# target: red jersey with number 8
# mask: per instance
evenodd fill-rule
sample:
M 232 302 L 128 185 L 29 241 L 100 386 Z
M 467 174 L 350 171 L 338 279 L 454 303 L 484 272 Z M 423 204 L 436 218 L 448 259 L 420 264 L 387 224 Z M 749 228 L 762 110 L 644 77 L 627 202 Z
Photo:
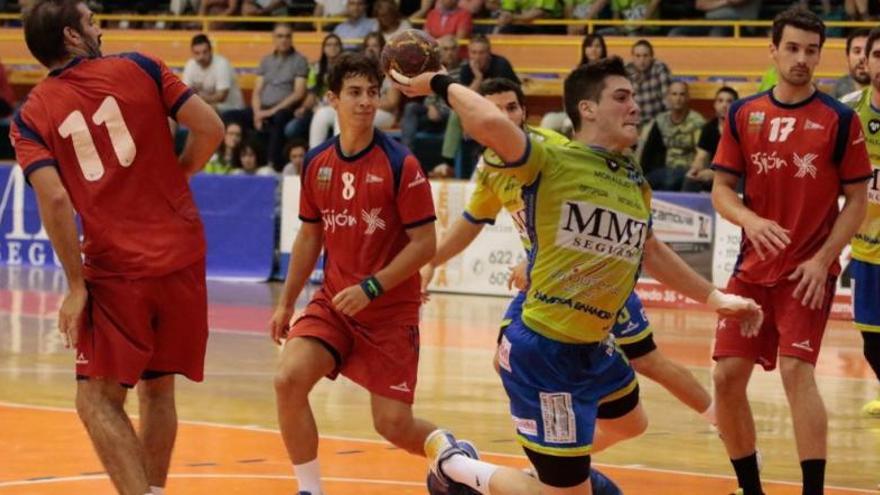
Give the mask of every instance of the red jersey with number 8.
M 303 167 L 299 217 L 304 222 L 323 224 L 325 256 L 323 293 L 329 301 L 340 291 L 356 284 L 388 265 L 410 243 L 406 230 L 434 222 L 435 216 L 431 187 L 417 160 L 410 151 L 376 129 L 373 142 L 362 151 L 352 156 L 345 156 L 340 148 L 338 136 L 309 151 Z M 419 273 L 415 272 L 402 282 L 371 302 L 367 307 L 354 316 L 354 320 L 363 325 L 417 325 L 421 295 Z
M 84 240 L 82 245 L 86 279 L 114 276 L 129 278 L 158 277 L 188 266 L 205 256 L 205 242 L 202 224 L 185 175 L 178 162 L 168 121 L 193 93 L 160 61 L 138 53 L 124 54 L 90 59 L 76 58 L 63 68 L 54 71 L 32 90 L 11 124 L 11 136 L 18 162 L 26 177 L 42 167 L 55 166 L 75 208 L 82 219 Z
M 826 241 L 839 213 L 838 199 L 842 185 L 864 181 L 872 175 L 861 124 L 853 111 L 829 96 L 817 90 L 809 99 L 796 104 L 784 104 L 775 100 L 770 90 L 733 103 L 713 163 L 714 170 L 744 177 L 744 204 L 762 218 L 773 220 L 788 231 L 792 243 L 779 255 L 761 260 L 749 239 L 743 239 L 734 274 L 744 282 L 762 285 L 773 285 L 790 274 L 802 263 L 810 259 Z M 832 275 L 840 274 L 840 264 L 836 260 L 828 272 Z

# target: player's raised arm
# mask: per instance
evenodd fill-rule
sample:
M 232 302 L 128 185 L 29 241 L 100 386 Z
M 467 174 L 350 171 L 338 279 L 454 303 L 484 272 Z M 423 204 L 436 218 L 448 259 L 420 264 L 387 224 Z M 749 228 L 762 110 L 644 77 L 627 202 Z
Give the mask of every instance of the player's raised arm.
M 397 87 L 405 94 L 412 97 L 436 93 L 445 99 L 460 118 L 464 131 L 479 143 L 491 149 L 506 163 L 516 163 L 522 160 L 528 150 L 528 141 L 525 132 L 508 119 L 492 102 L 465 86 L 454 82 L 452 78 L 441 72 L 426 72 L 412 78 L 408 78 L 396 72 L 392 72 L 390 76 Z
M 189 132 L 184 149 L 179 158 L 180 165 L 187 175 L 191 175 L 200 171 L 216 150 L 224 134 L 224 127 L 222 121 L 212 107 L 199 97 L 193 94 L 179 109 L 176 116 L 178 122 L 187 128 Z

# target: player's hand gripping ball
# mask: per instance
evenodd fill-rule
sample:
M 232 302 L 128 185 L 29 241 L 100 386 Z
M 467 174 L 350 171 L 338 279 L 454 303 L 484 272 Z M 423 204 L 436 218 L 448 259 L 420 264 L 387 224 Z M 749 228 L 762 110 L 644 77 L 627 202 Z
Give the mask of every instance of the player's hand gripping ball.
M 389 74 L 393 70 L 402 75 L 409 77 L 413 77 L 425 72 L 434 72 L 441 69 L 439 46 L 434 38 L 421 30 L 413 29 L 407 29 L 395 35 L 388 40 L 381 54 L 381 62 L 384 73 Z

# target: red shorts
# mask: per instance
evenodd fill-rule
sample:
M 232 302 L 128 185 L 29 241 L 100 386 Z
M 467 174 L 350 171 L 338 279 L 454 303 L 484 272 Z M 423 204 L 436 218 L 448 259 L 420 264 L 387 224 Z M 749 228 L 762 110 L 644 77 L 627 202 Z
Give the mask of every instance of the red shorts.
M 773 286 L 756 285 L 743 282 L 735 277 L 731 277 L 726 292 L 754 299 L 763 309 L 764 319 L 760 333 L 754 339 L 741 336 L 739 321 L 733 318 L 722 318 L 718 321 L 713 359 L 725 357 L 739 357 L 752 358 L 767 371 L 776 368 L 777 354 L 797 358 L 815 365 L 817 361 L 836 286 L 836 277 L 829 277 L 825 287 L 825 297 L 822 307 L 816 311 L 802 305 L 801 300 L 792 297 L 798 281 L 784 280 Z
M 126 386 L 133 386 L 142 378 L 170 373 L 182 374 L 195 381 L 202 381 L 208 331 L 205 265 L 204 260 L 162 277 L 137 279 L 111 278 L 96 279 L 87 282 L 89 297 L 84 324 L 81 328 L 77 345 L 76 372 L 78 377 L 111 378 Z
M 327 376 L 333 380 L 340 373 L 375 394 L 409 404 L 413 403 L 417 377 L 419 354 L 419 326 L 394 324 L 378 327 L 367 327 L 338 312 L 320 291 L 313 298 L 292 326 L 287 339 L 302 337 L 311 337 L 319 340 L 333 352 L 337 362 L 337 368 Z

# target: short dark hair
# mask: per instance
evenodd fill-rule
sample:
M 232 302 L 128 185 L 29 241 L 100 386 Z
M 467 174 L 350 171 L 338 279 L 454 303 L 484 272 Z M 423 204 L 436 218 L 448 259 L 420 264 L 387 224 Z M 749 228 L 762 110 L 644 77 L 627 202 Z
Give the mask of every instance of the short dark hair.
M 852 45 L 853 41 L 857 38 L 861 38 L 863 37 L 867 38 L 870 34 L 872 30 L 865 28 L 854 29 L 846 38 L 846 49 L 845 54 L 849 55 Z
M 339 55 L 330 68 L 328 78 L 328 89 L 335 94 L 339 94 L 343 86 L 344 80 L 352 77 L 363 76 L 375 82 L 381 86 L 384 77 L 377 61 L 373 60 L 362 53 L 354 52 L 346 52 Z
M 475 34 L 470 38 L 469 44 L 480 43 L 484 44 L 491 49 L 491 43 L 489 39 L 486 35 L 482 34 Z
M 191 41 L 191 47 L 194 47 L 198 45 L 207 44 L 209 48 L 211 48 L 211 44 L 210 40 L 206 34 L 201 33 L 194 36 Z
M 517 83 L 506 78 L 502 78 L 491 78 L 484 81 L 481 84 L 478 91 L 482 96 L 491 95 L 508 92 L 514 92 L 520 106 L 525 106 L 525 97 L 520 84 Z
M 807 8 L 799 5 L 797 5 L 787 9 L 776 16 L 773 21 L 772 30 L 772 39 L 773 45 L 778 47 L 781 40 L 785 26 L 791 26 L 798 29 L 819 34 L 820 38 L 820 47 L 822 47 L 826 38 L 824 23 L 820 17 Z
M 77 32 L 82 34 L 81 15 L 78 6 L 83 0 L 35 0 L 23 14 L 23 23 L 25 40 L 30 52 L 42 65 L 49 67 L 58 62 L 64 60 L 69 56 L 65 47 L 64 28 L 69 27 Z
M 615 56 L 577 67 L 574 71 L 567 76 L 564 83 L 564 98 L 565 110 L 573 125 L 575 131 L 580 130 L 581 124 L 580 112 L 578 108 L 580 101 L 589 100 L 598 102 L 605 85 L 606 78 L 613 76 L 628 77 L 621 57 Z
M 631 48 L 631 51 L 634 51 L 636 47 L 642 46 L 646 47 L 649 51 L 652 56 L 654 55 L 654 51 L 653 46 L 647 39 L 639 39 L 639 40 L 635 42 Z
M 717 97 L 719 94 L 723 93 L 727 93 L 731 95 L 733 97 L 734 101 L 739 99 L 739 97 L 738 93 L 734 88 L 727 86 L 722 86 L 722 87 L 718 89 L 715 96 Z
M 871 30 L 868 36 L 866 43 L 865 51 L 865 55 L 867 58 L 870 54 L 876 41 L 880 38 L 880 28 L 876 28 Z

